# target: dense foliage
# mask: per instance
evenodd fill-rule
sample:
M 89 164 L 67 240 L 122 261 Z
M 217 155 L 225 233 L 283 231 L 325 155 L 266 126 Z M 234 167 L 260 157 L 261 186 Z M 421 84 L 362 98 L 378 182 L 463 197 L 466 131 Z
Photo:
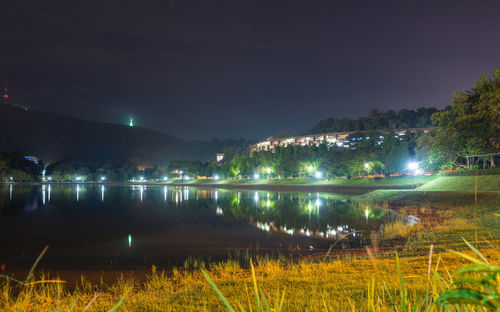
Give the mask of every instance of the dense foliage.
M 464 92 L 456 92 L 452 101 L 452 106 L 448 109 L 433 115 L 432 119 L 436 126 L 433 130 L 421 137 L 418 142 L 419 148 L 419 155 L 428 168 L 450 168 L 465 165 L 465 156 L 496 152 L 500 152 L 500 72 L 496 69 L 491 77 L 484 76 L 477 82 L 475 87 Z
M 321 120 L 310 130 L 306 132 L 312 134 L 330 132 L 346 132 L 355 131 L 392 130 L 414 128 L 423 128 L 432 126 L 431 116 L 440 110 L 433 108 L 425 108 L 423 107 L 416 110 L 403 109 L 398 112 L 392 111 L 394 110 L 381 111 L 374 109 L 370 111 L 366 117 L 361 117 L 357 119 L 341 118 L 328 118 Z
M 172 161 L 167 170 L 171 177 L 174 172 L 180 177 L 180 170 L 184 175 L 197 176 L 217 176 L 227 178 L 246 178 L 261 177 L 314 177 L 318 175 L 322 177 L 345 176 L 356 176 L 370 174 L 384 174 L 401 171 L 407 167 L 407 163 L 414 157 L 414 150 L 416 146 L 414 134 L 399 136 L 394 133 L 371 132 L 365 133 L 352 134 L 348 139 L 356 144 L 348 148 L 323 144 L 316 146 L 299 146 L 277 147 L 275 152 L 267 151 L 256 152 L 250 157 L 247 150 L 230 148 L 225 150 L 224 160 L 219 164 L 212 162 L 203 163 L 190 161 Z
M 75 181 L 76 177 L 78 177 L 83 181 L 99 181 L 102 177 L 107 181 L 125 181 L 135 179 L 139 176 L 138 163 L 137 159 L 121 159 L 113 161 L 89 161 L 79 160 L 66 159 L 52 163 L 46 167 L 46 176 L 51 178 L 54 181 Z
M 0 152 L 0 182 L 5 181 L 32 181 L 37 179 L 41 174 L 43 168 L 43 164 L 39 163 L 38 165 L 31 161 L 25 159 L 23 155 L 18 153 Z

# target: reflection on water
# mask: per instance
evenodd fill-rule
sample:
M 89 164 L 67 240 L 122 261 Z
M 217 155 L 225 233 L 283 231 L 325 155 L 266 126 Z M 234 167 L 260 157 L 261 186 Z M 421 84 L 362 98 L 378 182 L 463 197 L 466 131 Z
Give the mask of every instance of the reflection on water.
M 403 218 L 399 214 L 383 209 L 357 206 L 348 200 L 324 193 L 252 191 L 215 189 L 180 186 L 175 187 L 134 185 L 130 186 L 117 186 L 81 184 L 59 185 L 0 185 L 0 241 L 5 248 L 0 249 L 0 259 L 18 259 L 19 255 L 34 253 L 46 244 L 51 244 L 59 257 L 76 257 L 67 261 L 78 263 L 88 258 L 89 263 L 98 263 L 107 257 L 117 257 L 123 263 L 133 263 L 140 258 L 151 257 L 165 261 L 176 257 L 224 255 L 232 248 L 243 248 L 259 246 L 263 249 L 281 248 L 285 249 L 289 246 L 314 245 L 315 249 L 328 248 L 331 242 L 348 234 L 354 239 L 353 247 L 369 243 L 369 233 L 380 229 L 383 224 Z M 135 239 L 132 245 L 132 233 Z

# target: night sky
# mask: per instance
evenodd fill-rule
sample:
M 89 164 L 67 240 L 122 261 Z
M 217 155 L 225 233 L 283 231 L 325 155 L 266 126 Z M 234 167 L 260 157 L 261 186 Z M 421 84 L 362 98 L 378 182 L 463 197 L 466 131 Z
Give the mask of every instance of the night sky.
M 480 75 L 489 74 L 500 65 L 500 1 L 437 1 L 380 1 L 232 0 L 222 1 L 158 0 L 42 1 L 0 0 L 0 80 L 8 79 L 11 102 L 25 104 L 37 109 L 51 111 L 92 120 L 125 124 L 132 115 L 139 125 L 188 139 L 235 138 L 261 139 L 283 130 L 295 133 L 311 128 L 316 121 L 328 117 L 356 117 L 364 115 L 371 109 L 399 109 L 449 105 L 452 92 L 470 88 Z

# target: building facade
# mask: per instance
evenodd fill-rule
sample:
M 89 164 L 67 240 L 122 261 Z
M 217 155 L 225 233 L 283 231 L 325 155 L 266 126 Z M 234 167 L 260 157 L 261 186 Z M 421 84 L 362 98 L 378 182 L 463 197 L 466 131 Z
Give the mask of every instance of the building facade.
M 310 146 L 314 145 L 318 146 L 321 144 L 325 143 L 330 146 L 336 146 L 348 148 L 354 146 L 352 140 L 357 141 L 359 138 L 348 139 L 353 135 L 366 133 L 365 134 L 377 132 L 383 134 L 390 133 L 387 131 L 355 131 L 351 132 L 336 132 L 306 135 L 283 138 L 272 136 L 268 138 L 250 146 L 250 155 L 256 152 L 263 151 L 269 151 L 274 152 L 277 147 L 286 147 L 290 145 L 301 146 Z M 403 129 L 394 131 L 394 135 L 397 137 L 401 137 L 409 133 L 426 132 L 431 128 L 412 128 L 410 129 Z M 380 140 L 383 140 L 384 135 L 380 135 Z

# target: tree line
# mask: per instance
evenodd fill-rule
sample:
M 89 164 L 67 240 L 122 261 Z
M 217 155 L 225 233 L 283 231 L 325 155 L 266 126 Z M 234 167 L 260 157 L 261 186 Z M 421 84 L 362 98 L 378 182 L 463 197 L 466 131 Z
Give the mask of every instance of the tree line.
M 319 121 L 310 132 L 347 131 L 364 131 L 351 134 L 345 142 L 350 147 L 340 147 L 336 145 L 300 146 L 277 147 L 274 152 L 268 151 L 257 152 L 250 156 L 248 146 L 228 147 L 224 149 L 224 159 L 220 163 L 213 160 L 202 162 L 194 160 L 173 160 L 167 163 L 158 162 L 150 168 L 143 170 L 138 169 L 139 163 L 137 159 L 116 159 L 108 161 L 97 161 L 66 159 L 49 164 L 46 168 L 46 175 L 57 181 L 73 181 L 77 175 L 91 181 L 97 181 L 104 177 L 108 181 L 126 181 L 136 179 L 172 179 L 202 177 L 220 178 L 289 177 L 323 177 L 344 176 L 349 177 L 370 174 L 387 174 L 406 170 L 410 161 L 418 161 L 423 169 L 435 170 L 462 167 L 466 167 L 466 156 L 479 154 L 500 152 L 500 73 L 497 69 L 491 76 L 483 76 L 471 89 L 454 94 L 451 105 L 442 110 L 431 108 L 422 108 L 415 111 L 403 110 L 397 112 L 372 110 L 367 117 L 363 117 L 356 120 L 331 118 Z M 14 153 L 0 153 L 0 179 L 7 182 L 11 177 L 18 181 L 38 180 L 44 165 L 37 165 Z M 432 126 L 429 131 L 399 135 L 395 129 L 427 127 Z M 480 165 L 488 168 L 495 167 L 495 158 L 491 157 Z M 477 169 L 477 165 L 470 168 Z
M 344 118 L 328 118 L 321 120 L 314 125 L 311 130 L 305 132 L 304 134 L 313 134 L 331 132 L 371 131 L 382 130 L 388 131 L 400 129 L 433 127 L 431 115 L 441 111 L 435 108 L 427 108 L 423 107 L 416 110 L 412 110 L 404 109 L 397 112 L 393 110 L 381 111 L 374 109 L 370 110 L 367 116 L 356 119 Z

